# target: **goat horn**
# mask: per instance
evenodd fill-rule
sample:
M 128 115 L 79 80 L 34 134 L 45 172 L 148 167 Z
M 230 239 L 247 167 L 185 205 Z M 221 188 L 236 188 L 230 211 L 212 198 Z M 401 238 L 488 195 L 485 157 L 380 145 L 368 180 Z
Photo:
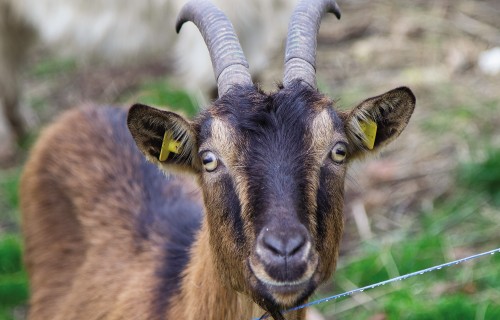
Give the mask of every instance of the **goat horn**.
M 207 0 L 192 0 L 185 5 L 179 14 L 176 25 L 177 34 L 185 22 L 190 21 L 194 23 L 200 31 L 208 48 L 217 82 L 218 92 L 220 98 L 234 85 L 253 85 L 249 71 L 249 67 L 238 39 L 231 23 L 224 13 Z
M 314 89 L 316 89 L 316 58 L 317 36 L 320 25 L 320 21 L 325 12 L 334 13 L 339 20 L 341 16 L 340 10 L 335 0 L 301 0 L 294 11 L 289 23 L 285 54 L 285 66 L 283 83 L 285 87 L 290 84 L 293 80 L 300 79 Z

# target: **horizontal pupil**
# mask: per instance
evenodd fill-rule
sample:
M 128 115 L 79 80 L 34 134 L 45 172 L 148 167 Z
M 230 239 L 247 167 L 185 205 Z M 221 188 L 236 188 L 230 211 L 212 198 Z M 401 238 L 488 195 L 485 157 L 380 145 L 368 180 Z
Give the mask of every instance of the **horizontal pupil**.
M 212 162 L 215 160 L 211 157 L 207 157 L 209 158 L 204 158 L 202 161 L 203 164 L 207 164 Z
M 337 149 L 336 152 L 337 155 L 346 155 L 346 151 L 342 149 Z

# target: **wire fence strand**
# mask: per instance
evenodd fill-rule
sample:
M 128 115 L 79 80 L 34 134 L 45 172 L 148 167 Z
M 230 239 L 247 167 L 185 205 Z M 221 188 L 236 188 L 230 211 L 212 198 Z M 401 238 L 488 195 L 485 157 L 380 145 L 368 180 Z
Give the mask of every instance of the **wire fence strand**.
M 422 275 L 429 272 L 452 266 L 474 259 L 489 255 L 492 255 L 496 253 L 500 253 L 500 248 L 492 250 L 473 255 L 467 257 L 431 267 L 400 276 L 387 280 L 370 285 L 359 288 L 335 295 L 316 300 L 302 305 L 285 310 L 283 313 L 287 313 L 289 312 L 298 310 L 315 305 L 323 303 L 340 298 L 353 295 L 353 294 L 385 285 L 394 282 L 408 279 L 415 276 Z M 252 319 L 254 320 L 265 319 L 269 317 L 269 314 L 259 318 Z

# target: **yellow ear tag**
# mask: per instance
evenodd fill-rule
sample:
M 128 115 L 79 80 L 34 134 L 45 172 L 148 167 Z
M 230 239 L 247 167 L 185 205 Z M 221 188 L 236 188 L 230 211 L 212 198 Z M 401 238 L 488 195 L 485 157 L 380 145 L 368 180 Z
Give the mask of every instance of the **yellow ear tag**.
M 366 147 L 371 151 L 374 147 L 377 129 L 377 123 L 372 120 L 368 119 L 370 120 L 362 121 L 359 123 L 362 130 L 366 138 L 365 138 L 363 142 Z
M 159 161 L 166 161 L 171 151 L 172 152 L 176 154 L 179 154 L 180 150 L 180 142 L 173 139 L 173 133 L 167 130 L 168 131 L 165 131 L 159 158 Z

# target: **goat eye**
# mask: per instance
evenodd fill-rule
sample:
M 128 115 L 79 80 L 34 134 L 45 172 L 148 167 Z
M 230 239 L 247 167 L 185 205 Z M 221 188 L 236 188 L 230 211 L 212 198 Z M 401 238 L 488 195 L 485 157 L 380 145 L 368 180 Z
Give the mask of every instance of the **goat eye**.
M 217 158 L 214 153 L 210 152 L 211 151 L 207 151 L 202 154 L 202 162 L 203 166 L 207 172 L 211 172 L 215 170 L 216 169 L 218 165 L 218 161 Z
M 346 144 L 342 142 L 338 142 L 333 148 L 331 152 L 331 157 L 334 162 L 339 163 L 343 163 L 347 155 L 347 148 Z

